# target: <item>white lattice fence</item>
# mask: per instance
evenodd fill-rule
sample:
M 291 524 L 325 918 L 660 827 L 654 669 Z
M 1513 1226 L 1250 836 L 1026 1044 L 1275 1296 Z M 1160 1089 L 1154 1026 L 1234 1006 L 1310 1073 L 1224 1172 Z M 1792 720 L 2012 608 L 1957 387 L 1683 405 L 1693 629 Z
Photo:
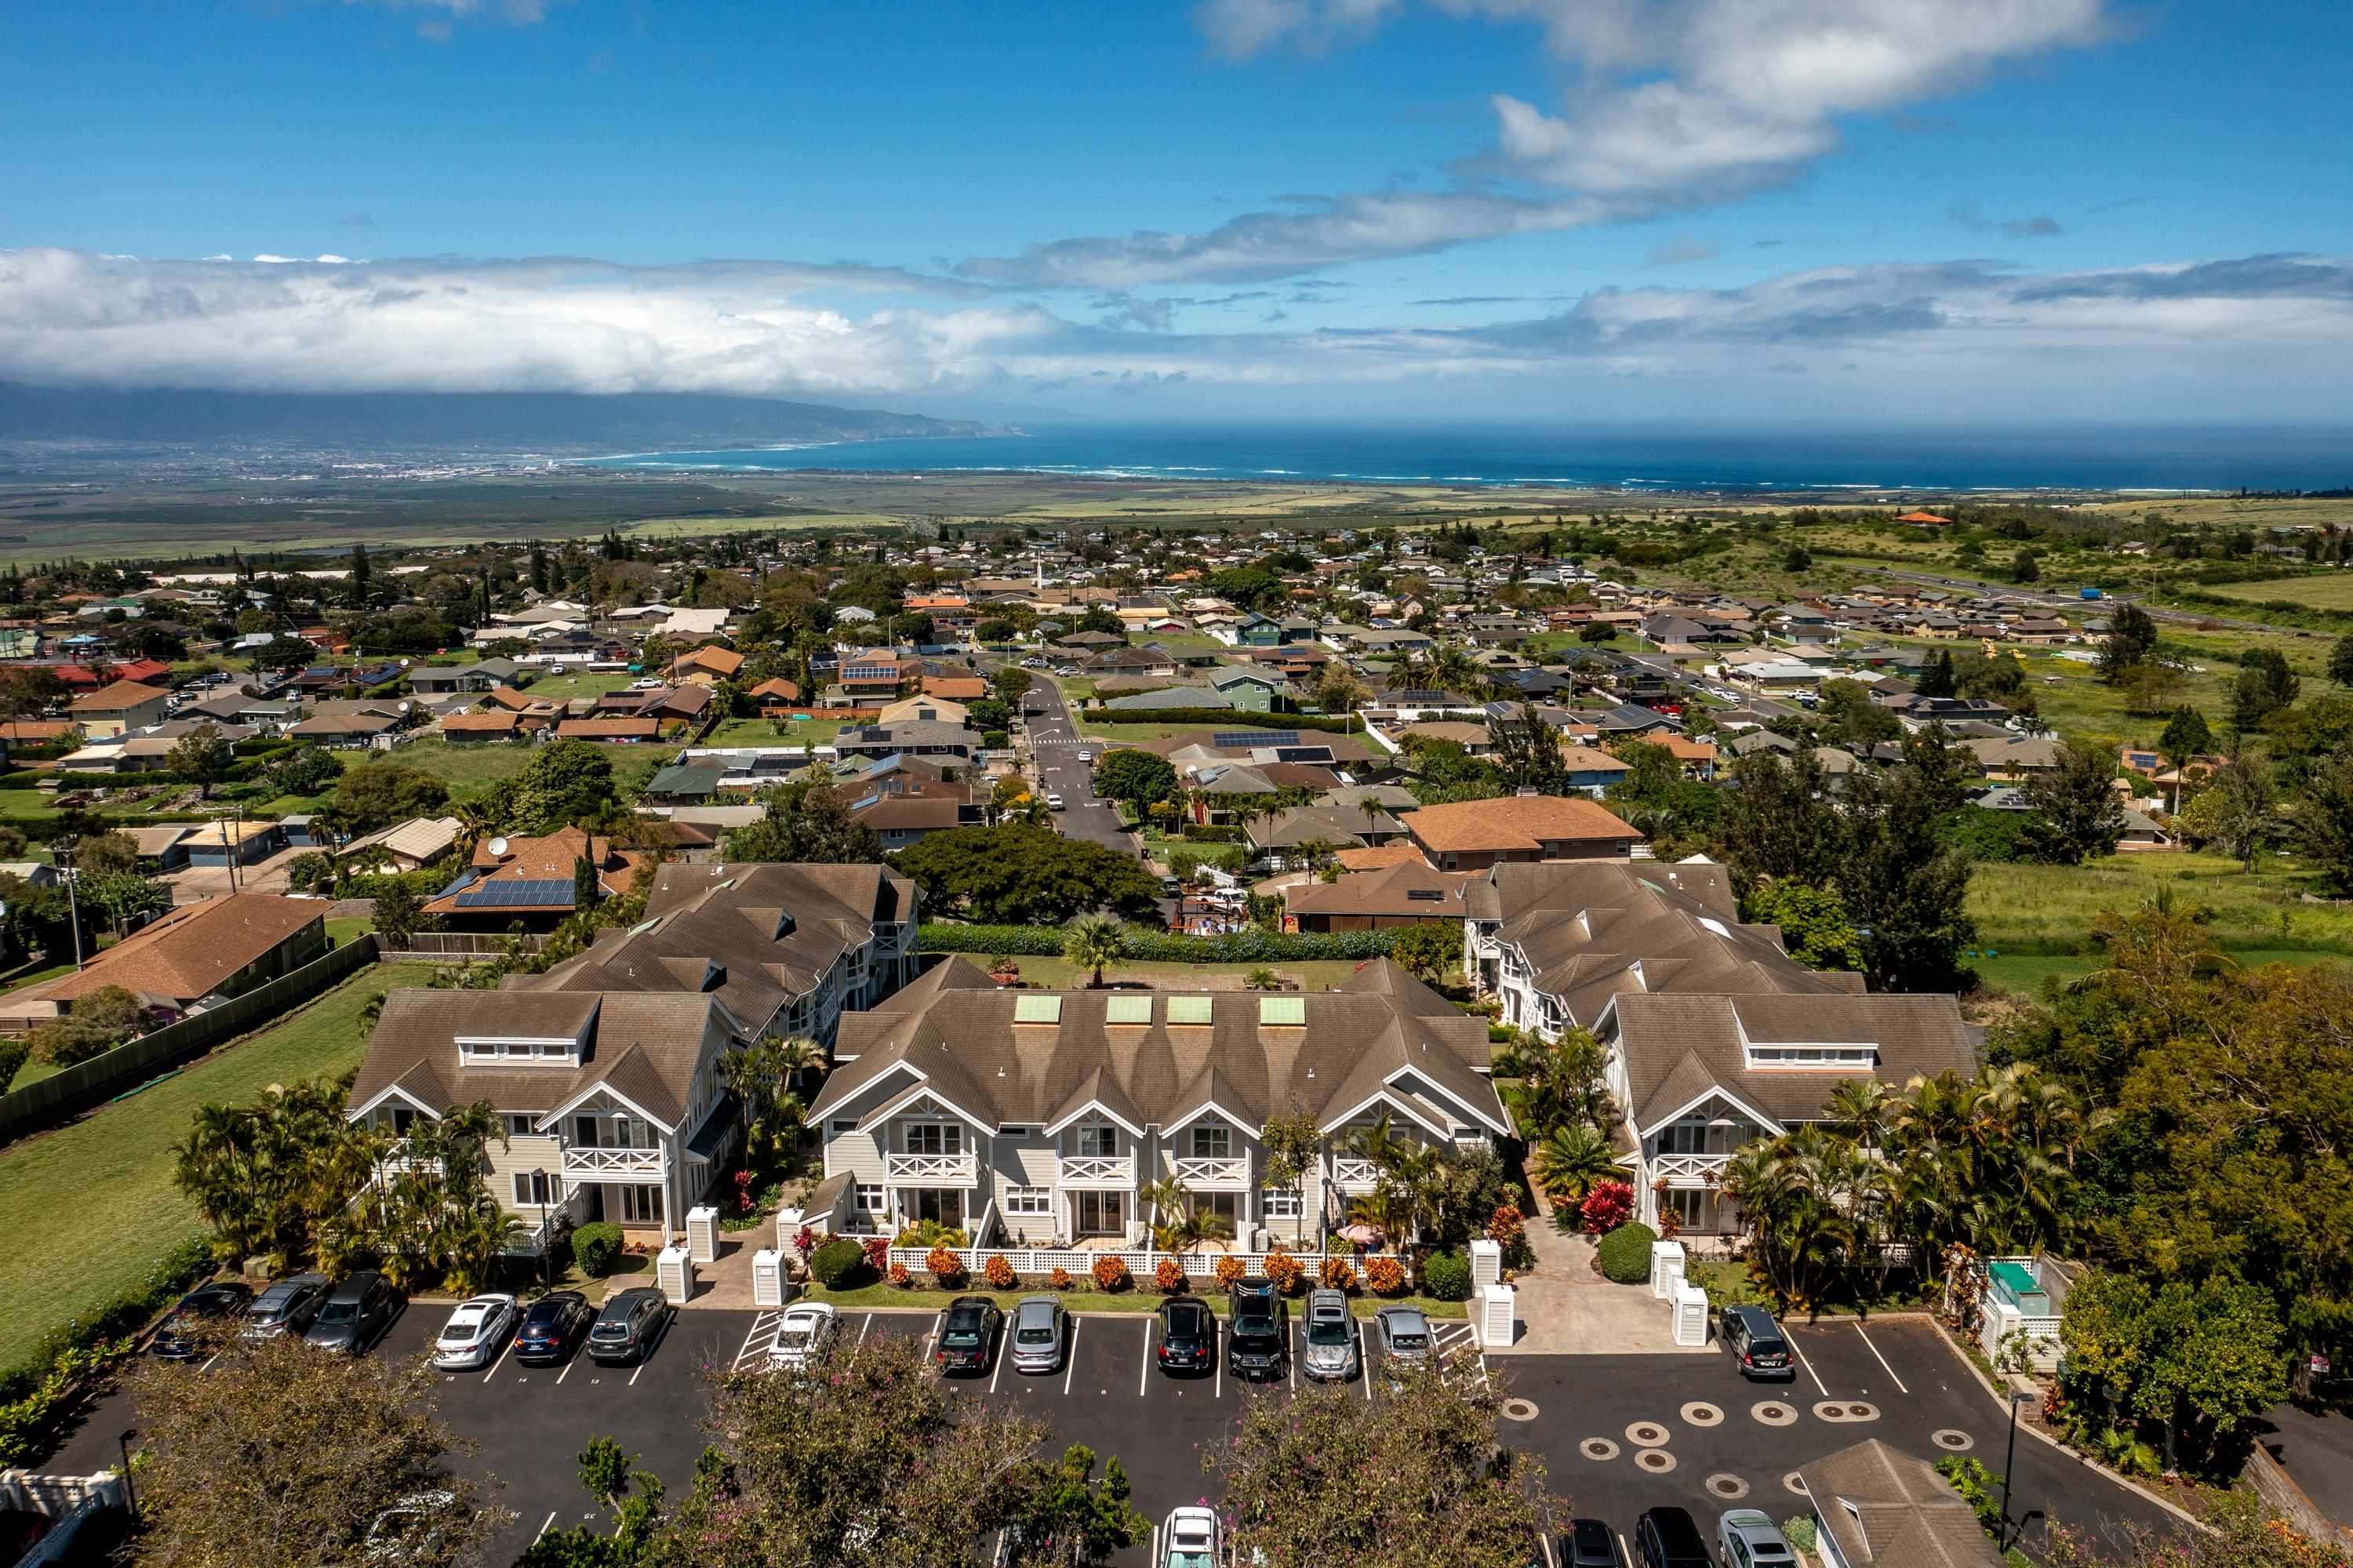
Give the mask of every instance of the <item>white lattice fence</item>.
M 1134 1277 L 1149 1278 L 1163 1259 L 1175 1256 L 1188 1276 L 1212 1277 L 1221 1257 L 1240 1259 L 1247 1274 L 1263 1275 L 1269 1253 L 1205 1253 L 1170 1254 L 1149 1250 L 1084 1250 L 1011 1247 L 956 1249 L 968 1273 L 977 1277 L 991 1256 L 1003 1256 L 1017 1274 L 1042 1276 L 1060 1267 L 1078 1278 L 1085 1277 L 1099 1259 L 1109 1257 L 1122 1260 Z M 905 1266 L 912 1274 L 926 1270 L 931 1249 L 921 1247 L 892 1247 L 888 1250 L 888 1263 Z M 1320 1262 L 1320 1253 L 1289 1253 L 1293 1259 L 1312 1267 Z

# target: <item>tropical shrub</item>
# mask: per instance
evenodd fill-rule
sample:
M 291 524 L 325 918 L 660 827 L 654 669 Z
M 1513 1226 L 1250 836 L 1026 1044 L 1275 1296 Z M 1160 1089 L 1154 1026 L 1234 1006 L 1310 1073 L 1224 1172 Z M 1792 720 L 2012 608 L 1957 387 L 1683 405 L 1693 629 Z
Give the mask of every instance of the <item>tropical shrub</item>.
M 1487 1239 L 1496 1243 L 1501 1249 L 1503 1267 L 1523 1270 L 1534 1263 L 1534 1255 L 1526 1239 L 1525 1216 L 1515 1203 L 1505 1203 L 1496 1208 L 1490 1219 L 1486 1232 Z
M 836 1237 L 825 1241 L 811 1252 L 808 1262 L 809 1271 L 813 1278 L 828 1289 L 844 1288 L 856 1280 L 866 1268 L 866 1253 L 858 1242 L 846 1237 Z
M 1133 1282 L 1124 1259 L 1108 1255 L 1097 1258 L 1092 1266 L 1092 1276 L 1097 1289 L 1109 1293 L 1116 1293 L 1127 1289 Z
M 1050 1271 L 1049 1277 L 1049 1285 L 1057 1291 L 1068 1291 L 1075 1282 L 1067 1269 L 1058 1266 Z
M 861 1248 L 865 1266 L 877 1276 L 884 1276 L 888 1267 L 888 1240 L 878 1236 L 868 1238 L 862 1242 Z
M 1320 1282 L 1324 1287 L 1346 1291 L 1356 1287 L 1356 1274 L 1347 1259 L 1335 1256 L 1327 1256 L 1322 1260 L 1319 1275 Z
M 1394 1297 L 1402 1294 L 1407 1287 L 1408 1279 L 1402 1261 L 1393 1255 L 1380 1255 L 1367 1259 L 1365 1272 L 1365 1286 L 1375 1294 L 1383 1297 Z
M 1598 1260 L 1604 1277 L 1619 1284 L 1641 1284 L 1650 1278 L 1651 1247 L 1660 1237 L 1651 1228 L 1637 1222 L 1617 1226 L 1602 1236 L 1597 1249 Z
M 618 1225 L 607 1222 L 593 1222 L 577 1227 L 573 1234 L 573 1248 L 575 1259 L 583 1273 L 591 1277 L 603 1277 L 610 1274 L 619 1261 L 623 1242 L 622 1233 Z
M 955 1288 L 965 1279 L 966 1265 L 959 1254 L 945 1245 L 934 1245 L 926 1256 L 925 1266 L 941 1288 Z
M 1160 1290 L 1170 1295 L 1181 1293 L 1187 1287 L 1188 1279 L 1183 1267 L 1175 1257 L 1163 1257 L 1155 1267 L 1155 1284 Z
M 1635 1198 L 1632 1187 L 1624 1181 L 1607 1181 L 1595 1183 L 1579 1206 L 1578 1211 L 1583 1230 L 1588 1235 L 1600 1235 L 1625 1224 L 1632 1216 L 1635 1207 Z
M 925 1247 L 943 1246 L 960 1250 L 971 1246 L 971 1239 L 966 1232 L 944 1225 L 939 1221 L 925 1219 L 903 1229 L 892 1239 L 892 1245 L 897 1247 Z
M 1276 1246 L 1266 1255 L 1264 1267 L 1266 1276 L 1281 1293 L 1287 1296 L 1296 1294 L 1304 1280 L 1304 1267 L 1299 1259 L 1285 1250 Z
M 1222 1255 L 1217 1259 L 1215 1266 L 1216 1280 L 1219 1288 L 1229 1292 L 1246 1275 L 1246 1268 L 1240 1258 L 1229 1255 Z
M 912 1277 L 905 1265 L 899 1263 L 891 1263 L 887 1277 L 889 1285 L 901 1289 L 907 1289 L 912 1287 Z
M 804 1224 L 796 1231 L 790 1245 L 806 1264 L 818 1245 L 819 1239 L 812 1227 Z
M 1016 1272 L 1004 1255 L 990 1255 L 986 1260 L 983 1268 L 984 1277 L 992 1288 L 999 1290 L 1013 1289 L 1018 1283 Z
M 1471 1273 L 1468 1262 L 1459 1255 L 1451 1252 L 1439 1252 L 1430 1255 L 1423 1264 L 1423 1290 L 1432 1298 L 1446 1301 L 1466 1301 L 1471 1294 Z

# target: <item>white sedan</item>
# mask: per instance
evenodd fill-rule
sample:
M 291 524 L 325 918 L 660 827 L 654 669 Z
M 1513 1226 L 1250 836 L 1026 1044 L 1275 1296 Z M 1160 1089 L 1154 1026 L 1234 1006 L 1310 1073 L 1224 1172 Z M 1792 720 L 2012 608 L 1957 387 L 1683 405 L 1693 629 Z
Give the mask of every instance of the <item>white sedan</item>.
M 1170 1512 L 1162 1527 L 1155 1568 L 1225 1568 L 1219 1520 L 1211 1510 L 1201 1507 L 1180 1507 Z
M 1058 793 L 1050 792 L 1045 798 L 1049 810 L 1052 811 L 1062 811 L 1067 808 L 1064 797 Z
M 803 1366 L 824 1347 L 838 1327 L 836 1308 L 826 1302 L 800 1302 L 785 1310 L 771 1350 L 771 1364 L 779 1369 L 797 1369 Z
M 457 1307 L 436 1341 L 430 1364 L 443 1371 L 460 1371 L 480 1368 L 492 1361 L 518 1321 L 519 1310 L 516 1297 L 494 1293 L 473 1297 Z
M 1076 757 L 1077 761 L 1082 764 L 1091 764 L 1093 759 L 1092 750 L 1082 748 L 1077 752 Z

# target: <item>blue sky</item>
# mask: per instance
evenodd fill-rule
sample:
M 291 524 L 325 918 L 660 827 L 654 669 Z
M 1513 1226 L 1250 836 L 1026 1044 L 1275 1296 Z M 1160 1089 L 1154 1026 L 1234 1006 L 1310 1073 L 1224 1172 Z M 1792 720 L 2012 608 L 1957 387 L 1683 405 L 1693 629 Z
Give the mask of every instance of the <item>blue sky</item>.
M 2122 5 L 2112 0 L 1214 0 L 1194 5 L 659 5 L 615 0 L 264 0 L 97 6 L 19 0 L 0 81 L 0 376 L 183 386 L 684 388 L 808 396 L 952 412 L 1004 404 L 1149 418 L 1265 413 L 1894 418 L 2341 418 L 2353 315 L 2353 104 L 2330 84 L 2353 50 L 2348 7 L 2284 4 Z

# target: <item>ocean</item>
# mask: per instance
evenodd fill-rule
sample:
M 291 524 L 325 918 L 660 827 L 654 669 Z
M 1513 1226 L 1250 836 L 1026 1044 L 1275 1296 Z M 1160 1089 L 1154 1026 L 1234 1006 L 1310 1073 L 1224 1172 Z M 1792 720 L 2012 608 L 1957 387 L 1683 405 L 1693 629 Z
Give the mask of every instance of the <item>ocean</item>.
M 586 460 L 613 468 L 937 472 L 1027 471 L 1053 475 L 1177 480 L 1609 487 L 1632 492 L 2139 491 L 2333 490 L 2353 486 L 2353 429 L 2342 428 L 2083 428 L 2035 430 L 1886 431 L 1862 433 L 1640 430 L 1633 429 L 1305 424 L 1198 425 L 1069 424 L 999 437 L 893 440 L 761 450 L 636 453 Z

